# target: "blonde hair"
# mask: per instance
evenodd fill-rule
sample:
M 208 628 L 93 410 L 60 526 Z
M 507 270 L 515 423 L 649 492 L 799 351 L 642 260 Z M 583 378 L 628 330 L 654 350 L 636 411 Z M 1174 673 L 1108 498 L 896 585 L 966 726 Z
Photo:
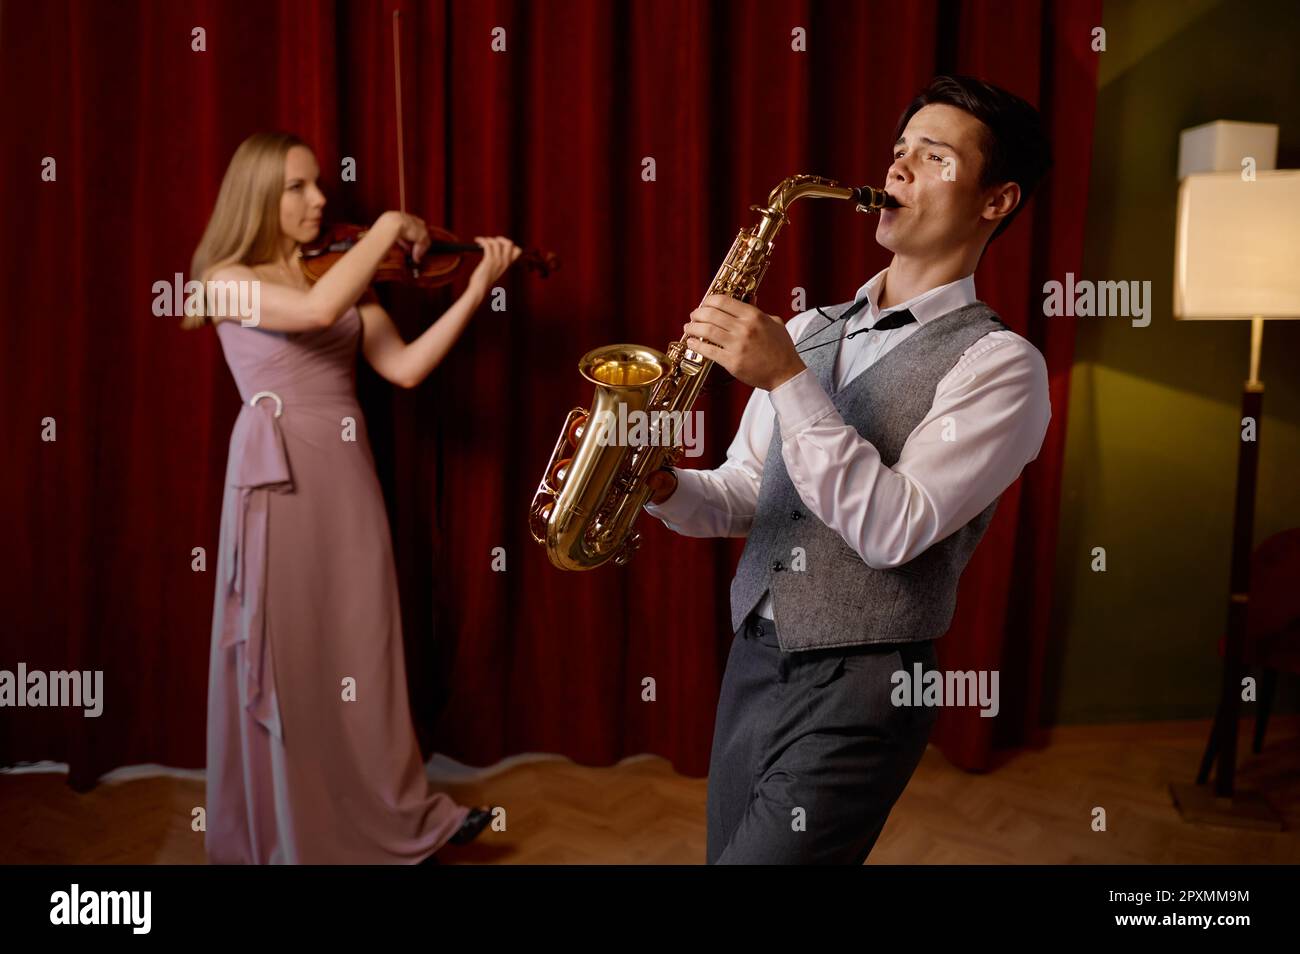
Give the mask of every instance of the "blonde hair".
M 284 186 L 285 157 L 292 147 L 307 145 L 298 136 L 282 132 L 260 132 L 250 136 L 241 143 L 230 160 L 211 216 L 191 261 L 191 278 L 205 283 L 212 271 L 229 264 L 254 265 L 273 260 L 280 236 L 280 204 Z M 200 327 L 208 321 L 206 313 L 183 316 L 181 327 L 191 329 Z

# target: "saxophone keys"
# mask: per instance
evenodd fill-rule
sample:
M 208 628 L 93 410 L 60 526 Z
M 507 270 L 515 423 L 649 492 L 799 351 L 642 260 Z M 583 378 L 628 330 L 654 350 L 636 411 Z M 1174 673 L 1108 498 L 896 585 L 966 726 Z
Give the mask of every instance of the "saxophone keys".
M 565 458 L 558 461 L 552 469 L 549 476 L 551 485 L 558 489 L 562 487 L 566 476 L 567 476 L 568 466 L 572 463 L 572 458 Z
M 635 550 L 639 548 L 641 537 L 640 532 L 633 532 L 626 540 L 624 544 L 612 559 L 616 565 L 623 566 L 629 562 Z
M 585 413 L 574 419 L 568 430 L 567 436 L 570 443 L 575 449 L 578 446 L 585 430 L 585 425 L 587 421 L 587 416 Z

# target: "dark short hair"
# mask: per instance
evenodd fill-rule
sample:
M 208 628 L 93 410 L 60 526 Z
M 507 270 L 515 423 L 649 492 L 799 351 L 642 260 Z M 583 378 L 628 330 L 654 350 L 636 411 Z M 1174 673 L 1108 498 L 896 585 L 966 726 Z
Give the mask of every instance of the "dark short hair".
M 996 238 L 1017 216 L 1052 165 L 1051 146 L 1038 110 L 1022 98 L 991 84 L 964 75 L 939 75 L 909 104 L 900 117 L 895 133 L 895 142 L 900 138 L 913 115 L 926 105 L 943 104 L 958 108 L 972 115 L 983 124 L 986 130 L 981 143 L 982 165 L 979 187 L 984 188 L 1007 182 L 1018 183 L 1021 193 L 1020 203 L 996 228 L 990 239 Z

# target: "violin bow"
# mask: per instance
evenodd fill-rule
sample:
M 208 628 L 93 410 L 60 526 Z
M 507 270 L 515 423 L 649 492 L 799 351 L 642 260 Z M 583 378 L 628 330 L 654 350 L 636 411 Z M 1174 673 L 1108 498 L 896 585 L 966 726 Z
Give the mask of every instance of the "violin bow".
M 404 125 L 402 111 L 400 51 L 400 10 L 394 9 L 392 18 L 393 32 L 395 107 L 398 160 L 400 211 L 406 215 L 406 199 L 404 165 L 404 146 L 403 131 Z M 558 266 L 558 260 L 551 252 L 544 255 L 529 250 L 528 257 L 537 256 L 540 261 L 540 269 L 544 277 Z M 466 243 L 446 250 L 481 253 L 484 247 L 476 243 Z M 411 260 L 408 252 L 407 259 L 411 266 L 413 276 L 419 278 L 419 265 Z
M 393 32 L 396 118 L 398 158 L 400 211 L 406 214 L 406 200 L 404 170 L 404 154 L 400 54 L 400 11 L 395 9 L 392 17 Z

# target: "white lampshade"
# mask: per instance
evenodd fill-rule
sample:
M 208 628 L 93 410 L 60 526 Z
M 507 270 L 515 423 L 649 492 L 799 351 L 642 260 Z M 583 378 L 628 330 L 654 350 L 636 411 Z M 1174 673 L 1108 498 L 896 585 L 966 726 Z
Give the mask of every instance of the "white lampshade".
M 1193 174 L 1217 172 L 1241 172 L 1245 158 L 1253 159 L 1255 172 L 1275 170 L 1279 127 L 1275 124 L 1218 120 L 1185 130 L 1180 133 L 1179 154 L 1179 179 Z
M 1300 318 L 1300 169 L 1260 172 L 1253 181 L 1243 181 L 1240 172 L 1191 175 L 1181 181 L 1177 213 L 1173 310 L 1175 319 Z

